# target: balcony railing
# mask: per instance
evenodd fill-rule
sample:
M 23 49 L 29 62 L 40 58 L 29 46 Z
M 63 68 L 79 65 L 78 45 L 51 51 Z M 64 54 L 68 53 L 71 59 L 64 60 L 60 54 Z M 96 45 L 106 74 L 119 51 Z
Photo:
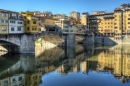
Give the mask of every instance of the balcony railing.
M 104 16 L 104 18 L 114 18 L 114 15 L 107 15 L 109 16 Z
M 9 19 L 17 19 L 17 17 L 9 17 Z

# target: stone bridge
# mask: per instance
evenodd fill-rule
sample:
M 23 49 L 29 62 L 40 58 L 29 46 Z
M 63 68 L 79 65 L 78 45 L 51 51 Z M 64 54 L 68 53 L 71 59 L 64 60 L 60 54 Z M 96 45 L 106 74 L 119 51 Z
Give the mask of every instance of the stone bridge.
M 20 53 L 35 53 L 35 41 L 40 38 L 46 35 L 51 34 L 51 33 L 45 32 L 40 32 L 42 33 L 32 34 L 14 34 L 0 35 L 0 40 L 2 44 L 3 42 L 3 47 L 7 49 L 9 51 L 7 52 Z M 74 46 L 75 44 L 75 35 L 80 35 L 84 36 L 84 40 L 82 41 L 85 43 L 93 43 L 92 39 L 94 38 L 91 36 L 89 37 L 86 32 L 86 34 L 82 34 L 66 33 L 62 33 L 62 36 L 64 36 L 65 43 L 64 44 L 68 46 Z M 53 34 L 61 36 L 60 35 L 59 33 L 58 33 L 52 32 L 52 35 Z
M 34 53 L 35 51 L 35 41 L 39 38 L 45 35 L 45 33 L 40 33 L 36 34 L 12 34 L 4 35 L 0 35 L 0 42 L 4 48 L 5 48 L 9 51 L 7 52 L 20 53 Z
M 36 67 L 35 66 L 35 55 L 31 54 L 26 55 L 28 54 L 22 54 L 24 55 L 20 55 L 20 59 L 13 65 L 9 67 L 9 68 L 1 72 L 0 73 L 0 79 L 3 78 L 8 77 L 6 76 L 11 76 L 17 73 L 17 74 L 21 73 L 25 72 L 23 73 L 28 73 L 35 72 Z

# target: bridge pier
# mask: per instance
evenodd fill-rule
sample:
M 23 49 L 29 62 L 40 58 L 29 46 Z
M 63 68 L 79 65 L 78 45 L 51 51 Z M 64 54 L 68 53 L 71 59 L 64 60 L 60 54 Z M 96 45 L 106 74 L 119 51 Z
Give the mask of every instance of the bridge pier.
M 0 40 L 4 42 L 5 45 L 2 46 L 4 47 L 9 51 L 7 52 L 20 53 L 35 53 L 35 38 L 33 34 L 10 34 L 6 35 L 0 35 Z M 8 46 L 5 46 L 6 45 Z
M 75 46 L 66 46 L 65 49 L 65 53 L 66 57 L 70 59 L 75 58 L 76 54 L 75 50 Z
M 89 36 L 84 36 L 84 40 L 83 43 L 86 44 L 94 44 L 94 36 L 88 35 Z
M 70 34 L 66 34 L 65 37 L 65 46 L 75 46 L 75 34 L 69 33 Z
M 20 45 L 19 52 L 22 53 L 35 53 L 35 40 L 33 35 L 31 34 L 29 35 L 22 35 L 19 40 L 20 40 Z

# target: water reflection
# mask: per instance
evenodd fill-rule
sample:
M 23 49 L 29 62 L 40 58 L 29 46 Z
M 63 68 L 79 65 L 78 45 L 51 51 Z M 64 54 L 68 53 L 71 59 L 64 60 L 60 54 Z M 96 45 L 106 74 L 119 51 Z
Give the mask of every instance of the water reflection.
M 130 45 L 107 46 L 101 47 L 103 46 L 85 45 L 77 45 L 73 47 L 69 47 L 63 48 L 57 47 L 50 49 L 43 48 L 41 44 L 36 47 L 36 54 L 34 55 L 30 54 L 2 54 L 0 58 L 0 86 L 52 86 L 93 86 L 91 85 L 98 86 L 106 86 L 104 85 L 113 86 L 123 86 L 130 85 L 129 80 L 130 82 Z M 108 82 L 113 82 L 111 83 Z
M 108 74 L 109 77 L 107 79 L 110 81 L 112 80 L 110 78 L 112 78 L 114 80 L 114 78 L 124 83 L 129 83 L 130 80 L 130 46 L 129 45 L 108 46 L 107 48 L 105 45 L 104 47 L 96 47 L 97 46 L 91 45 L 91 46 L 82 46 L 82 45 L 78 45 L 72 48 L 71 47 L 67 47 L 65 49 L 61 50 L 62 51 L 62 54 L 59 56 L 59 58 L 56 57 L 57 59 L 55 59 L 55 57 L 53 58 L 52 56 L 51 58 L 55 59 L 55 61 L 54 60 L 48 58 L 48 59 L 46 59 L 44 57 L 46 57 L 46 55 L 44 54 L 43 57 L 41 56 L 41 58 L 44 58 L 44 60 L 42 60 L 42 63 L 46 63 L 46 65 L 44 65 L 44 67 L 42 67 L 42 70 L 39 71 L 42 71 L 42 73 L 44 76 L 42 77 L 43 78 L 43 81 L 45 83 L 41 84 L 41 86 L 51 86 L 52 84 L 49 84 L 49 82 L 48 81 L 46 83 L 44 77 L 46 77 L 47 78 L 47 80 L 51 80 L 53 76 L 56 76 L 57 74 L 65 75 L 66 77 L 70 77 L 72 74 L 69 73 L 76 73 L 80 75 L 79 73 L 87 75 L 93 79 L 94 79 L 94 76 L 90 75 L 89 73 L 93 72 L 99 74 L 99 77 L 102 77 L 102 75 L 100 75 L 101 72 L 102 74 Z M 52 76 L 49 76 L 47 77 L 46 73 L 52 74 Z M 60 83 L 62 83 L 63 86 L 67 86 L 63 84 L 65 81 L 62 81 Z M 60 86 L 61 84 L 53 84 L 53 85 Z M 102 81 L 96 82 L 96 83 L 104 83 Z M 75 84 L 72 85 L 79 86 L 78 84 Z M 110 75 L 109 74 L 112 74 L 114 78 L 112 78 L 112 76 Z M 58 48 L 56 48 L 54 50 L 57 51 Z M 119 82 L 115 82 L 116 84 L 119 84 Z M 72 83 L 66 80 L 66 82 Z M 84 82 L 88 82 L 84 80 Z M 70 86 L 70 84 L 66 84 Z M 120 84 L 121 85 L 123 86 L 123 84 Z M 54 54 L 51 52 L 51 54 Z M 59 78 L 59 77 L 56 77 L 56 78 Z M 79 81 L 79 83 L 82 83 Z M 91 81 L 91 83 L 94 83 Z M 51 51 L 53 51 L 53 49 Z M 73 77 L 72 79 L 74 79 Z M 105 82 L 106 84 L 107 82 Z M 87 85 L 87 83 L 85 85 Z
M 42 74 L 36 71 L 35 59 L 35 55 L 19 54 L 7 54 L 1 57 L 4 59 L 0 60 L 2 63 L 0 64 L 1 68 L 0 68 L 1 69 L 0 76 L 0 86 L 38 86 L 39 84 L 40 82 L 41 84 L 41 76 Z M 5 70 L 5 68 L 4 64 L 5 65 L 7 65 L 6 68 Z M 4 67 L 3 70 L 2 67 L 3 67 Z

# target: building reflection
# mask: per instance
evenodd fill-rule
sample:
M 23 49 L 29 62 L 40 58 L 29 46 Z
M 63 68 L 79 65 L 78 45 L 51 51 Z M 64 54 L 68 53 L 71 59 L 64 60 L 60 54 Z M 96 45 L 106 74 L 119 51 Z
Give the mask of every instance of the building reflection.
M 98 50 L 95 50 L 96 55 L 94 55 L 91 57 L 86 59 L 85 61 L 81 62 L 82 66 L 81 65 L 82 69 L 81 67 L 83 73 L 87 73 L 89 71 L 87 70 L 92 70 L 98 72 L 104 72 L 109 73 L 109 72 L 113 74 L 115 78 L 116 78 L 123 82 L 124 83 L 128 82 L 130 79 L 130 50 L 129 52 L 130 46 L 126 45 L 119 45 L 114 47 L 113 47 L 109 49 L 105 49 L 101 52 L 98 52 L 101 50 L 96 49 Z
M 39 73 L 34 73 L 32 74 L 18 74 L 5 78 L 1 80 L 0 81 L 0 86 L 38 86 L 39 84 L 40 82 L 41 84 L 41 76 L 43 76 Z
M 38 86 L 41 82 L 42 75 L 44 75 L 50 72 L 55 71 L 58 73 L 66 75 L 67 74 L 71 72 L 76 73 L 81 72 L 84 74 L 90 74 L 87 72 L 92 71 L 99 73 L 98 72 L 110 73 L 114 75 L 114 77 L 118 79 L 124 83 L 127 83 L 130 79 L 130 46 L 128 45 L 120 45 L 112 47 L 106 48 L 103 47 L 97 48 L 96 49 L 94 45 L 88 46 L 77 45 L 73 48 L 67 47 L 64 49 L 62 49 L 58 47 L 53 48 L 49 50 L 49 49 L 43 51 L 39 51 L 37 52 L 41 54 L 37 54 L 36 57 L 33 55 L 21 55 L 20 57 L 20 61 L 17 62 L 17 65 L 10 66 L 13 67 L 6 70 L 10 70 L 13 68 L 14 71 L 10 74 L 9 73 L 11 72 L 6 72 L 1 74 L 1 71 L 0 74 L 0 86 Z M 14 69 L 17 68 L 19 69 Z
M 74 52 L 69 54 L 75 54 L 73 55 L 64 55 L 64 54 L 62 55 L 67 57 L 62 57 L 58 59 L 57 60 L 57 61 L 52 60 L 48 61 L 47 66 L 42 67 L 42 73 L 45 74 L 55 70 L 59 73 L 64 74 L 64 75 L 69 73 L 70 72 L 77 73 L 81 70 L 83 74 L 88 74 L 89 71 L 93 71 L 98 73 L 99 72 L 109 73 L 113 74 L 115 78 L 120 80 L 121 82 L 126 83 L 130 80 L 130 47 L 129 45 L 117 45 L 119 46 L 110 47 L 104 48 L 106 47 L 95 48 L 94 50 L 94 46 L 91 46 L 82 48 L 81 46 L 75 46 L 79 48 L 71 48 L 65 49 L 64 53 L 68 54 L 68 52 L 69 51 Z M 45 58 L 43 62 L 46 62 Z M 82 50 L 77 50 L 80 49 Z M 55 62 L 52 62 L 53 61 Z M 50 62 L 52 63 L 49 63 Z
M 18 55 L 20 54 L 16 55 L 10 55 L 10 57 L 8 58 L 12 58 L 12 59 L 17 61 L 13 62 L 15 61 L 9 62 L 12 60 L 8 59 L 6 59 L 6 63 L 3 63 L 1 64 L 4 65 L 9 65 L 9 68 L 5 69 L 0 72 L 0 86 L 37 86 L 41 83 L 42 75 L 41 73 L 37 71 L 35 63 L 35 55 L 29 54 L 31 55 L 27 54 Z M 13 63 L 10 65 L 11 64 L 6 64 L 9 63 Z

